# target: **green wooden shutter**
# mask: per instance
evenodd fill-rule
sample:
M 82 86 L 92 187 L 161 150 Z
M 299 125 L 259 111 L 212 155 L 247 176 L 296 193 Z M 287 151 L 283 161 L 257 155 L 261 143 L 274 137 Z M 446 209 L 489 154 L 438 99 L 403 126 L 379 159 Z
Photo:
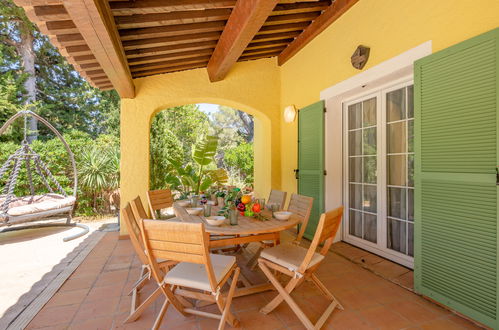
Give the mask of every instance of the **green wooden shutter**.
M 320 215 L 324 210 L 324 102 L 320 101 L 299 110 L 298 121 L 298 167 L 299 171 L 298 180 L 298 193 L 302 195 L 313 197 L 314 199 L 313 207 L 307 228 L 304 235 L 307 239 L 312 239 L 316 230 Z
M 415 64 L 415 136 L 416 142 L 415 187 L 416 191 L 415 210 L 416 225 L 415 232 L 415 285 L 416 291 L 493 328 L 499 327 L 497 318 L 498 296 L 497 286 L 498 282 L 498 187 L 496 183 L 495 173 L 498 162 L 498 124 L 499 72 L 499 28 L 419 60 Z

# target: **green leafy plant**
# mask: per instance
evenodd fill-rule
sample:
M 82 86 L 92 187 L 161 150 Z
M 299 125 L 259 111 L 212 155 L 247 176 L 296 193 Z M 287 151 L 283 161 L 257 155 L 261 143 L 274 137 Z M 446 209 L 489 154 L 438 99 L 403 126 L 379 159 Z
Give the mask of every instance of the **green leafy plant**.
M 214 136 L 208 135 L 199 140 L 195 145 L 193 149 L 192 157 L 199 167 L 197 172 L 196 185 L 194 190 L 197 195 L 201 191 L 207 190 L 213 183 L 213 179 L 208 173 L 204 171 L 205 167 L 209 165 L 214 161 L 214 157 L 217 151 L 218 143 L 218 137 Z

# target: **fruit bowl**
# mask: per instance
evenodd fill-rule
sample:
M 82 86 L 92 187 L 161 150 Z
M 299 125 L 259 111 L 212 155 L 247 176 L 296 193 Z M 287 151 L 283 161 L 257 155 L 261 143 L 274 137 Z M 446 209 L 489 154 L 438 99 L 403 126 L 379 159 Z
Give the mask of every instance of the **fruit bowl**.
M 280 212 L 275 212 L 273 213 L 275 218 L 278 220 L 284 221 L 288 220 L 293 213 L 292 212 L 284 211 L 278 211 Z
M 178 206 L 179 205 L 181 207 L 186 207 L 190 205 L 190 201 L 186 200 L 181 200 L 176 202 Z
M 222 225 L 225 221 L 225 217 L 223 216 L 211 216 L 206 218 L 207 223 L 212 226 L 218 226 Z
M 203 210 L 203 208 L 199 207 L 195 207 L 197 208 L 186 208 L 187 213 L 191 215 L 200 215 Z

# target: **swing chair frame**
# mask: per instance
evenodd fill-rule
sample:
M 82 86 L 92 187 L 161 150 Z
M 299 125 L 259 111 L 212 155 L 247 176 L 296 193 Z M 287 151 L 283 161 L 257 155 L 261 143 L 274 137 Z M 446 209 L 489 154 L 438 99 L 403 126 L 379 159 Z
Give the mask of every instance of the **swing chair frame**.
M 27 117 L 30 116 L 35 118 L 51 130 L 59 139 L 63 144 L 70 159 L 74 175 L 73 182 L 73 196 L 75 201 L 70 205 L 54 209 L 46 210 L 24 215 L 14 216 L 8 216 L 4 222 L 0 223 L 0 227 L 9 226 L 0 232 L 45 227 L 53 227 L 57 226 L 78 227 L 82 229 L 82 231 L 73 235 L 63 238 L 63 241 L 68 241 L 83 236 L 89 232 L 89 228 L 85 225 L 77 223 L 71 223 L 71 217 L 76 202 L 78 181 L 77 176 L 77 168 L 73 153 L 61 133 L 45 119 L 32 111 L 28 110 L 23 110 L 18 112 L 4 123 L 0 130 L 0 135 L 2 135 L 12 123 L 20 117 L 24 117 L 24 138 L 20 149 L 10 156 L 6 163 L 10 162 L 13 158 L 18 157 L 24 152 L 25 160 L 28 172 L 28 178 L 30 181 L 31 202 L 35 195 L 29 166 L 30 158 L 33 158 L 36 166 L 36 172 L 40 175 L 49 191 L 53 194 L 53 190 L 44 175 L 46 175 L 55 183 L 56 187 L 66 195 L 61 186 L 41 161 L 40 156 L 33 151 L 29 146 L 26 139 L 27 125 Z M 65 223 L 34 224 L 34 225 L 10 227 L 17 224 L 40 220 L 48 220 L 52 217 L 59 214 L 67 214 L 67 219 Z M 8 183 L 9 188 L 6 195 L 6 205 L 8 205 L 12 197 L 18 170 L 21 165 L 16 163 L 11 171 L 16 172 L 9 176 Z

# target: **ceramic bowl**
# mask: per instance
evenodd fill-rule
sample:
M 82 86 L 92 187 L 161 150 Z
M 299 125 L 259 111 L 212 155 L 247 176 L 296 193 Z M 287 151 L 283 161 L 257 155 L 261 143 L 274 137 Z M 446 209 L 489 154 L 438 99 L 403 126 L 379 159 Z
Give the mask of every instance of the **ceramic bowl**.
M 225 221 L 225 217 L 223 216 L 211 216 L 206 218 L 207 223 L 212 226 L 218 226 L 222 225 Z
M 178 206 L 179 205 L 181 207 L 186 207 L 190 205 L 190 201 L 186 200 L 181 200 L 176 202 Z
M 186 208 L 187 213 L 191 215 L 199 215 L 203 212 L 203 208 L 199 207 L 195 207 L 197 208 Z
M 273 213 L 275 218 L 278 220 L 282 220 L 283 221 L 288 220 L 293 213 L 292 212 L 284 211 L 278 211 L 280 212 L 275 212 Z

